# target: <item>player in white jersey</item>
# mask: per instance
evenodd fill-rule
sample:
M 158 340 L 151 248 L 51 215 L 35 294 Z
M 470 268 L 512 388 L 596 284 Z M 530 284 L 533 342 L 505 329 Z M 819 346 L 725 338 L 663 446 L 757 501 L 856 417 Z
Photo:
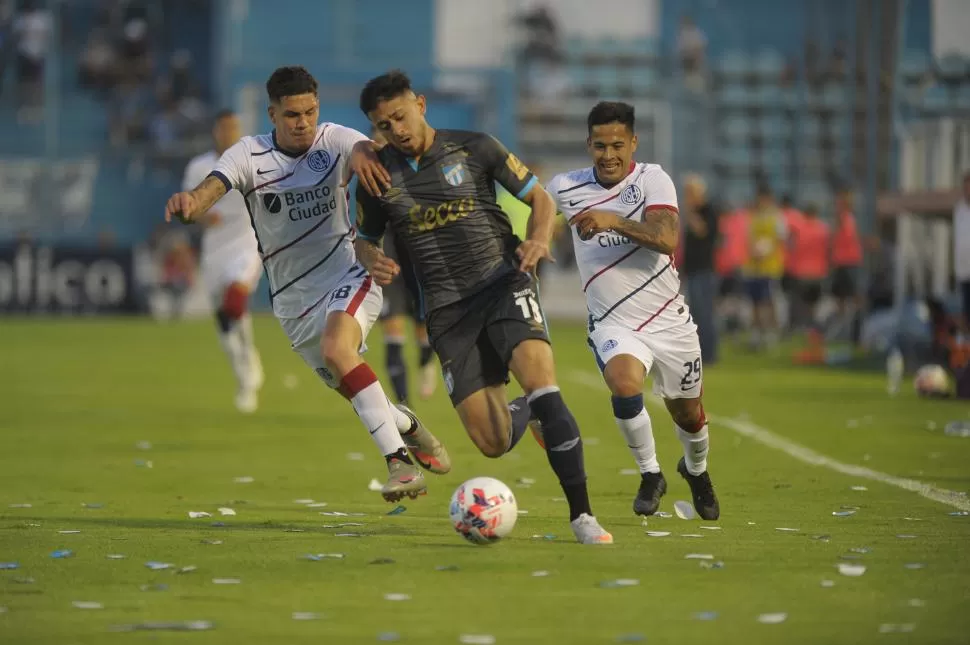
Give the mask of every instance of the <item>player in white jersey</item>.
M 391 405 L 371 368 L 361 358 L 367 334 L 382 309 L 382 292 L 356 258 L 353 245 L 356 230 L 349 220 L 346 187 L 352 171 L 367 191 L 378 194 L 390 179 L 374 153 L 373 142 L 355 130 L 332 123 L 319 123 L 318 82 L 302 67 L 277 68 L 267 83 L 272 134 L 243 138 L 224 153 L 212 172 L 193 190 L 172 195 L 166 206 L 165 219 L 196 220 L 224 195 L 234 189 L 243 194 L 268 280 L 273 308 L 295 351 L 333 388 L 349 400 L 384 456 L 390 473 L 381 493 L 389 502 L 418 495 L 426 490 L 423 473 L 415 466 L 407 450 L 424 469 L 441 474 L 451 469 L 446 450 L 407 407 Z
M 634 505 L 635 514 L 651 515 L 657 511 L 667 485 L 657 459 L 651 421 L 643 402 L 642 386 L 648 373 L 653 377 L 655 391 L 663 398 L 684 448 L 684 457 L 678 462 L 678 471 L 690 485 L 695 509 L 704 520 L 718 519 L 719 506 L 707 469 L 708 427 L 702 403 L 702 363 L 696 327 L 680 292 L 680 284 L 672 256 L 678 244 L 679 228 L 676 190 L 668 174 L 658 165 L 633 162 L 637 141 L 633 106 L 622 103 L 597 103 L 588 116 L 588 146 L 594 166 L 556 176 L 547 187 L 572 227 L 573 243 L 589 311 L 588 341 L 612 395 L 613 414 L 640 468 L 642 480 Z
M 262 267 L 256 240 L 242 196 L 238 191 L 231 191 L 221 198 L 200 220 L 203 230 L 200 262 L 203 281 L 216 313 L 220 340 L 238 384 L 235 404 L 240 411 L 248 413 L 255 411 L 258 405 L 258 392 L 263 382 L 263 372 L 258 352 L 253 341 L 252 321 L 247 309 L 249 297 L 259 281 Z M 191 159 L 184 172 L 182 190 L 187 191 L 200 184 L 213 169 L 222 154 L 239 140 L 241 135 L 239 117 L 230 110 L 224 110 L 215 115 L 212 132 L 215 149 Z

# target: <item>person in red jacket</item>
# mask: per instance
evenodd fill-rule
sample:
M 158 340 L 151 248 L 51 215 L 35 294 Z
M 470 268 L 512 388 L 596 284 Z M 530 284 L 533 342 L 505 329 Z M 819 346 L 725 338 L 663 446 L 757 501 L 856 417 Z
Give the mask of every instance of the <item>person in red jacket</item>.
M 836 298 L 839 315 L 844 317 L 852 310 L 858 310 L 858 281 L 863 259 L 862 245 L 853 211 L 853 199 L 851 191 L 844 189 L 836 196 L 836 217 L 833 229 L 831 261 L 833 269 L 832 280 L 832 295 Z

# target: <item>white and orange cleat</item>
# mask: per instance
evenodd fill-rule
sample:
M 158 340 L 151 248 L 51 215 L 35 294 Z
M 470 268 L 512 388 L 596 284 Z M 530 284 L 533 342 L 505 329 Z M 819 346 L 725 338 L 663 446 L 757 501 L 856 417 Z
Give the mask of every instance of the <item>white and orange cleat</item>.
M 584 513 L 570 523 L 574 534 L 578 542 L 582 544 L 613 544 L 613 536 L 603 528 L 599 524 L 596 518 L 588 514 Z

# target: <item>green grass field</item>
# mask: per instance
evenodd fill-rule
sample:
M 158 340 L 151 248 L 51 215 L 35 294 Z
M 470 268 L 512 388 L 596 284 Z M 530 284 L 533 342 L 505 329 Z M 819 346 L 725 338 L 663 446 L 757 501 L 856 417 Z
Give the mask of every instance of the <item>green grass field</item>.
M 384 467 L 351 409 L 304 367 L 271 317 L 257 319 L 257 337 L 268 376 L 259 413 L 241 418 L 232 407 L 233 384 L 210 323 L 159 324 L 146 320 L 2 321 L 0 338 L 0 562 L 17 562 L 20 568 L 0 571 L 0 643 L 373 643 L 392 632 L 404 643 L 459 643 L 462 634 L 493 635 L 497 644 L 690 643 L 966 643 L 970 632 L 970 517 L 951 515 L 967 498 L 944 504 L 889 484 L 808 464 L 735 430 L 755 425 L 839 462 L 964 493 L 970 489 L 970 439 L 943 436 L 945 422 L 970 415 L 967 404 L 919 401 L 908 391 L 890 400 L 880 375 L 796 368 L 782 361 L 732 354 L 705 374 L 706 407 L 714 418 L 710 467 L 722 504 L 721 530 L 701 530 L 701 522 L 656 517 L 646 526 L 629 510 L 639 479 L 620 472 L 635 466 L 617 430 L 580 326 L 552 325 L 562 388 L 583 429 L 594 510 L 617 540 L 613 547 L 584 547 L 573 543 L 560 490 L 541 450 L 529 438 L 502 460 L 486 460 L 468 442 L 443 392 L 415 407 L 449 447 L 455 465 L 452 474 L 430 480 L 430 493 L 395 516 L 368 484 Z M 511 538 L 486 548 L 467 544 L 451 530 L 446 513 L 451 492 L 463 479 L 478 475 L 499 477 L 515 489 L 522 514 Z M 668 419 L 653 406 L 654 429 L 670 488 L 662 510 L 689 494 L 674 468 L 681 450 Z M 160 632 L 110 633 L 119 624 L 211 620 L 213 631 L 192 634 Z M 148 569 L 150 561 L 197 567 L 189 573 Z M 862 577 L 840 576 L 838 563 L 866 565 Z M 639 586 L 604 588 L 602 582 L 622 578 L 638 579 Z M 370 361 L 382 366 L 379 333 L 373 334 Z M 786 612 L 782 624 L 761 624 L 759 614 Z M 345 553 L 344 559 L 305 560 L 316 553 Z M 324 517 L 320 512 L 364 513 L 362 517 Z M 318 613 L 316 620 L 295 620 L 294 611 Z M 293 500 L 312 498 L 329 506 L 312 508 Z M 102 603 L 102 609 L 75 608 L 75 601 Z M 854 516 L 833 516 L 845 506 L 859 507 Z M 189 519 L 189 511 L 208 511 L 212 518 Z M 684 558 L 692 553 L 713 555 L 713 561 Z M 523 476 L 537 480 L 530 488 L 515 484 Z M 409 601 L 386 600 L 388 594 L 409 594 Z M 58 548 L 74 552 L 69 558 L 52 558 Z M 219 516 L 224 505 L 236 509 L 236 516 Z M 217 578 L 236 578 L 240 584 L 214 584 Z M 646 530 L 671 532 L 667 537 L 649 537 Z M 330 528 L 345 521 L 363 526 Z

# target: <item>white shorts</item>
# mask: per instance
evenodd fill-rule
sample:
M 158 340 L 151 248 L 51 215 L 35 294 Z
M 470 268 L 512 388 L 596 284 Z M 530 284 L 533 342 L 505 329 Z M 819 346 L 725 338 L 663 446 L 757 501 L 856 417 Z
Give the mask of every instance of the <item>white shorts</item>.
M 701 396 L 703 383 L 701 352 L 695 325 L 691 322 L 658 332 L 638 332 L 618 327 L 598 326 L 589 334 L 588 341 L 601 371 L 612 358 L 621 355 L 629 355 L 639 360 L 654 381 L 654 393 L 665 399 L 697 398 Z
M 315 372 L 332 388 L 337 388 L 339 383 L 327 368 L 322 357 L 320 338 L 325 328 L 327 319 L 330 313 L 340 311 L 348 313 L 356 319 L 360 327 L 363 341 L 359 350 L 363 354 L 367 349 L 365 341 L 371 328 L 381 313 L 383 302 L 382 290 L 360 265 L 355 265 L 356 271 L 350 271 L 345 279 L 298 318 L 279 319 L 284 331 L 290 340 L 292 347 Z
M 243 254 L 230 257 L 222 261 L 214 260 L 204 260 L 201 269 L 203 284 L 215 308 L 221 307 L 226 289 L 233 283 L 240 283 L 248 287 L 251 293 L 258 285 L 262 271 L 262 263 L 260 257 L 255 254 Z

